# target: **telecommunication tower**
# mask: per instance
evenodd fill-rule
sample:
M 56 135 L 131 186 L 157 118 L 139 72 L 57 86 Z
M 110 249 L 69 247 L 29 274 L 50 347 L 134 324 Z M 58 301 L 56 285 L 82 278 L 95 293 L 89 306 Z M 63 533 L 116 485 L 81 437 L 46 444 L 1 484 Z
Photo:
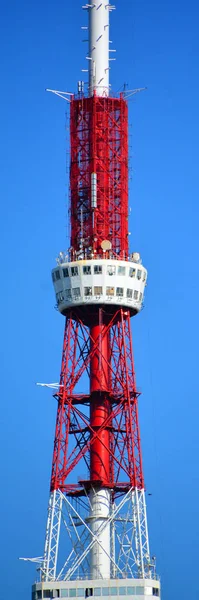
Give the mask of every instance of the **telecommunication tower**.
M 40 581 L 32 586 L 32 600 L 56 598 L 83 598 L 92 596 L 124 600 L 127 596 L 142 600 L 151 596 L 160 596 L 160 583 L 155 570 L 155 558 L 150 556 L 138 414 L 138 392 L 136 385 L 130 319 L 141 311 L 147 276 L 146 268 L 142 264 L 139 253 L 129 251 L 128 211 L 128 110 L 126 92 L 112 96 L 109 83 L 110 61 L 112 57 L 109 42 L 109 16 L 114 7 L 109 4 L 109 0 L 91 0 L 83 7 L 88 13 L 89 50 L 87 59 L 89 75 L 88 94 L 84 94 L 83 85 L 79 82 L 77 95 L 70 95 L 70 247 L 67 254 L 61 252 L 52 274 L 58 311 L 65 317 L 65 327 L 60 382 L 55 394 L 57 402 L 57 413 L 44 556 L 39 559 Z

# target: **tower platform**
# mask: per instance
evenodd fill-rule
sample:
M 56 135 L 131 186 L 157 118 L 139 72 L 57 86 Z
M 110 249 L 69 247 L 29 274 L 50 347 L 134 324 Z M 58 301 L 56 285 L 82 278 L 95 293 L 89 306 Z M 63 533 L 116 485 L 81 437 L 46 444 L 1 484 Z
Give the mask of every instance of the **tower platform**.
M 147 600 L 151 597 L 160 597 L 160 583 L 158 580 L 146 579 L 120 579 L 98 580 L 79 580 L 49 582 L 37 583 L 32 586 L 32 600 L 50 600 L 54 598 L 82 598 L 94 597 L 98 600 L 102 598 L 106 600 L 110 599 L 115 600 L 118 598 L 121 600 L 127 600 L 127 598 L 135 600 Z
M 102 305 L 107 306 L 123 306 L 131 309 L 132 314 L 138 313 L 141 309 L 143 302 L 144 292 L 147 276 L 147 272 L 143 265 L 135 262 L 115 259 L 102 259 L 96 257 L 96 259 L 90 260 L 81 260 L 69 262 L 63 262 L 56 267 L 52 272 L 52 277 L 55 291 L 58 310 L 63 314 L 67 315 L 67 310 L 73 307 L 91 305 L 97 306 Z

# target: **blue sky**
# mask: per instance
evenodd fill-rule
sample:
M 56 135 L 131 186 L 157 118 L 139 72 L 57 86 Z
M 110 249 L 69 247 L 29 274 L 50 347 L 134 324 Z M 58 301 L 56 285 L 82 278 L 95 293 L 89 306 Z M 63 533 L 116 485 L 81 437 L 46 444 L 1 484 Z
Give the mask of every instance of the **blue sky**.
M 134 352 L 138 386 L 143 390 L 139 405 L 146 488 L 152 495 L 147 497 L 151 550 L 157 557 L 157 570 L 162 575 L 162 600 L 196 598 L 199 593 L 199 585 L 194 575 L 198 570 L 198 495 L 199 491 L 198 460 L 199 443 L 198 432 L 198 296 L 199 292 L 198 243 L 198 151 L 199 129 L 198 115 L 199 97 L 198 70 L 199 48 L 198 25 L 199 11 L 197 2 L 174 1 L 116 0 L 117 10 L 111 16 L 111 37 L 117 50 L 117 61 L 112 63 L 111 78 L 113 93 L 127 82 L 130 88 L 147 86 L 147 90 L 129 102 L 131 179 L 130 192 L 131 220 L 130 224 L 132 249 L 140 251 L 149 275 L 144 311 L 133 321 Z M 68 245 L 66 215 L 68 181 L 65 168 L 68 161 L 68 135 L 65 116 L 65 102 L 45 93 L 45 87 L 74 91 L 85 65 L 86 45 L 82 43 L 81 25 L 87 23 L 79 0 L 37 1 L 1 3 L 1 143 L 0 150 L 1 172 L 1 278 L 2 282 L 1 309 L 1 396 L 2 400 L 0 445 L 1 467 L 1 530 L 0 561 L 7 600 L 29 598 L 31 585 L 35 577 L 35 568 L 17 560 L 18 556 L 37 556 L 43 553 L 45 526 L 56 409 L 55 401 L 49 392 L 35 386 L 35 381 L 55 381 L 59 378 L 64 321 L 54 309 L 55 303 L 50 272 L 59 251 Z

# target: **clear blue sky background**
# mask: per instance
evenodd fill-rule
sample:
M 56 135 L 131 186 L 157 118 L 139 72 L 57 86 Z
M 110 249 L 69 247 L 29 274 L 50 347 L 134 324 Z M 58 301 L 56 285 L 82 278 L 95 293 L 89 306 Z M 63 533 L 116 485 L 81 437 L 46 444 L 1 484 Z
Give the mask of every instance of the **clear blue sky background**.
M 199 288 L 198 247 L 198 154 L 199 126 L 198 122 L 199 90 L 198 78 L 199 44 L 198 28 L 199 10 L 197 1 L 117 0 L 117 9 L 111 17 L 111 37 L 117 50 L 117 62 L 112 64 L 111 77 L 113 90 L 117 91 L 126 81 L 132 87 L 148 86 L 148 90 L 129 102 L 131 158 L 130 204 L 132 208 L 130 228 L 132 249 L 140 252 L 149 272 L 149 279 L 144 310 L 133 322 L 135 359 L 138 385 L 143 393 L 140 402 L 140 416 L 146 488 L 153 495 L 147 497 L 151 550 L 157 557 L 157 566 L 162 578 L 162 600 L 195 600 L 199 595 L 198 570 L 198 496 L 199 492 L 198 461 L 199 442 L 198 435 L 199 410 L 198 405 L 199 370 L 198 365 L 198 302 Z M 87 23 L 79 0 L 18 1 L 1 2 L 1 146 L 0 151 L 1 173 L 1 366 L 1 428 L 0 445 L 1 467 L 1 530 L 0 557 L 1 573 L 0 600 L 28 599 L 36 568 L 17 560 L 17 556 L 39 556 L 43 550 L 56 406 L 50 392 L 34 386 L 36 381 L 55 381 L 59 378 L 64 321 L 54 309 L 55 303 L 50 272 L 59 251 L 67 246 L 66 210 L 68 182 L 65 170 L 68 132 L 65 127 L 65 102 L 45 93 L 45 87 L 74 91 L 85 65 L 86 45 L 82 43 L 81 25 Z

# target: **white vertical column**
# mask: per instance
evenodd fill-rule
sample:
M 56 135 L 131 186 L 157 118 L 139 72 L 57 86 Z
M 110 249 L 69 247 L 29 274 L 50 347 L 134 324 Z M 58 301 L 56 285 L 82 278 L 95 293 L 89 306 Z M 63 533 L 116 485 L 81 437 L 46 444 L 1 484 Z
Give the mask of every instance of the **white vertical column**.
M 110 521 L 108 521 L 110 514 L 110 491 L 106 489 L 101 489 L 99 490 L 91 490 L 89 496 L 91 508 L 90 516 L 89 520 L 90 524 L 90 529 L 92 530 L 93 534 L 97 536 L 99 543 L 96 541 L 91 550 L 91 571 L 90 575 L 91 579 L 110 579 Z
M 58 553 L 59 544 L 60 526 L 61 521 L 62 501 L 62 497 L 59 490 L 54 490 L 50 495 L 48 509 L 47 525 L 46 530 L 45 544 L 44 555 L 42 579 L 45 581 L 56 580 L 56 572 Z
M 92 96 L 95 91 L 98 96 L 109 96 L 109 0 L 90 0 L 89 5 L 89 95 Z

